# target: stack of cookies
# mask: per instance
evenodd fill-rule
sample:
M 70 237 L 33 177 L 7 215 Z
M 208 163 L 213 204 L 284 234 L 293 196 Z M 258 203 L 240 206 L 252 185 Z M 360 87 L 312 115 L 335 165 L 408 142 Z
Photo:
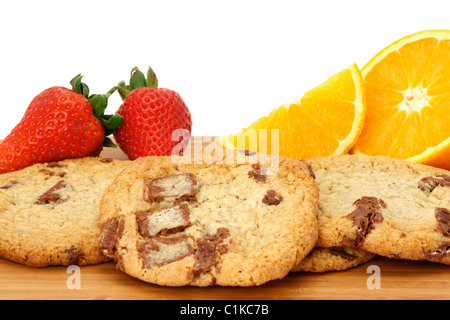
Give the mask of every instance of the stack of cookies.
M 319 272 L 343 270 L 365 263 L 378 255 L 399 259 L 424 260 L 450 265 L 450 172 L 395 159 L 349 155 L 309 159 L 301 161 L 241 151 L 218 155 L 173 157 L 145 157 L 130 162 L 101 158 L 87 158 L 61 161 L 57 163 L 37 164 L 20 171 L 0 175 L 0 257 L 35 268 L 56 265 L 87 265 L 113 260 L 118 270 L 147 282 L 167 286 L 254 286 L 285 277 L 288 273 L 302 271 Z

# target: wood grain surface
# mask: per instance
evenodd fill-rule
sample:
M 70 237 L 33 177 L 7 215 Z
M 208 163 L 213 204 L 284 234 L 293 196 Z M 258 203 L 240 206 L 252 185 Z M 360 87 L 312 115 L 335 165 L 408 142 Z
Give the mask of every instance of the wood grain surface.
M 90 299 L 153 300 L 276 300 L 316 300 L 320 299 L 335 300 L 364 300 L 368 299 L 413 300 L 425 299 L 442 300 L 450 300 L 450 266 L 429 262 L 398 260 L 376 257 L 375 259 L 361 266 L 344 271 L 319 273 L 292 272 L 283 279 L 271 281 L 259 287 L 209 287 L 205 288 L 189 287 L 164 287 L 147 283 L 117 271 L 113 262 L 98 265 L 81 267 L 74 271 L 64 267 L 31 268 L 2 259 L 0 259 L 0 299 L 3 300 Z M 200 149 L 212 141 L 212 137 L 193 139 L 191 147 Z M 101 156 L 128 159 L 117 149 L 105 149 Z M 73 288 L 73 279 L 76 274 L 80 288 Z
M 291 273 L 282 279 L 272 281 L 257 287 L 209 287 L 205 288 L 189 287 L 164 287 L 146 283 L 116 270 L 115 264 L 111 262 L 93 266 L 80 267 L 80 289 L 71 289 L 67 284 L 73 274 L 65 267 L 31 268 L 0 259 L 0 299 L 93 299 L 148 300 L 198 300 L 312 300 L 325 299 L 329 300 L 396 299 L 407 300 L 424 299 L 450 299 L 450 279 L 448 266 L 424 262 L 394 260 L 378 257 L 364 265 L 344 271 L 320 273 Z M 380 289 L 370 289 L 367 285 L 372 273 L 367 273 L 370 266 L 380 267 Z

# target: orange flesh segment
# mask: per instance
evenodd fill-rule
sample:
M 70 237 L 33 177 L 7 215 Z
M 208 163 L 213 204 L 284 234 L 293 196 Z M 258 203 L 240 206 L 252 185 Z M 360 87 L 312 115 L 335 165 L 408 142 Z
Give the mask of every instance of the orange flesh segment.
M 283 105 L 266 116 L 257 120 L 237 134 L 219 138 L 215 141 L 224 147 L 233 146 L 237 148 L 283 156 L 295 159 L 300 159 L 346 153 L 352 146 L 361 132 L 365 114 L 365 102 L 364 98 L 362 77 L 357 65 L 353 65 L 332 76 L 325 82 L 306 93 L 301 97 L 290 103 Z M 278 147 L 273 147 L 270 133 L 273 129 L 278 130 Z M 263 134 L 267 134 L 267 142 L 260 142 L 261 135 L 258 130 L 263 129 Z M 249 143 L 256 140 L 259 142 L 256 146 Z
M 417 161 L 427 163 L 426 158 L 418 155 L 429 153 L 431 149 L 437 146 L 450 137 L 450 116 L 448 111 L 450 104 L 450 60 L 448 54 L 450 47 L 450 31 L 429 31 L 403 38 L 382 51 L 363 68 L 362 72 L 365 83 L 367 102 L 367 109 L 365 125 L 359 138 L 351 152 L 372 155 L 384 155 L 397 158 L 406 159 L 413 158 Z

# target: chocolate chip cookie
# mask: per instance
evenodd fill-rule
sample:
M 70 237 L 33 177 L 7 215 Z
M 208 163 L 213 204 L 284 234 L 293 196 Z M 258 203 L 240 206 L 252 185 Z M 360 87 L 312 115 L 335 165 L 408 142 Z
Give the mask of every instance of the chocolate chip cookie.
M 291 270 L 295 272 L 301 271 L 318 273 L 332 271 L 343 271 L 363 264 L 373 259 L 376 255 L 360 249 L 355 248 L 337 247 L 332 247 L 326 248 L 316 247 L 301 261 Z
M 99 217 L 100 198 L 105 190 L 124 167 L 126 162 L 104 158 L 91 157 L 79 159 L 33 165 L 22 170 L 0 175 L 0 257 L 32 267 L 44 267 L 54 265 L 85 265 L 101 263 L 110 260 L 101 253 L 98 244 L 100 232 Z
M 371 157 L 360 155 L 345 155 L 308 159 L 320 189 L 319 214 L 319 234 L 318 247 L 349 247 L 362 249 L 369 252 L 392 258 L 416 260 L 424 260 L 446 264 L 450 264 L 450 172 L 432 167 L 401 160 L 382 157 Z
M 148 157 L 135 160 L 109 187 L 102 198 L 100 218 L 102 227 L 100 245 L 106 255 L 115 259 L 117 269 L 144 281 L 165 286 L 212 286 L 247 286 L 260 285 L 270 280 L 282 278 L 313 249 L 318 236 L 317 217 L 318 188 L 305 163 L 284 158 L 266 157 L 256 154 L 240 154 L 232 152 L 222 156 L 204 156 L 198 161 L 188 157 Z M 268 165 L 276 158 L 277 166 Z

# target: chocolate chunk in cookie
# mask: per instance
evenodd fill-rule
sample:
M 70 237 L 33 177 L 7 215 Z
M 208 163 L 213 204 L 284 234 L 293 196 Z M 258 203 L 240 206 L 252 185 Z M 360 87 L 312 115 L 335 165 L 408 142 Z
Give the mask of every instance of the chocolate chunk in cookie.
M 309 172 L 311 177 L 314 179 L 316 178 L 315 174 L 309 162 L 303 159 L 304 160 L 299 160 L 302 162 L 307 166 Z
M 192 200 L 195 201 L 195 196 L 197 192 L 198 188 L 197 180 L 195 175 L 190 173 L 183 173 L 185 174 L 171 175 L 150 180 L 147 184 L 148 188 L 148 198 L 150 202 L 159 202 L 167 200 L 172 201 L 179 200 L 188 201 Z
M 268 190 L 264 197 L 262 201 L 263 203 L 271 206 L 275 205 L 279 205 L 283 200 L 283 197 L 280 195 L 274 190 Z
M 58 190 L 71 187 L 64 181 L 60 181 L 57 183 L 43 194 L 39 196 L 37 200 L 36 199 L 36 204 L 48 204 L 52 202 L 57 202 L 62 200 L 61 198 L 61 194 L 57 193 Z
M 382 200 L 375 197 L 368 197 L 364 196 L 356 201 L 352 204 L 357 206 L 356 210 L 347 215 L 347 218 L 353 221 L 353 225 L 357 226 L 358 229 L 356 239 L 355 238 L 353 246 L 357 247 L 361 245 L 361 244 L 370 232 L 374 229 L 376 224 L 383 222 L 383 216 L 381 212 L 381 208 L 386 208 L 386 203 Z
M 47 162 L 47 167 L 50 168 L 63 168 L 65 167 L 58 162 L 49 162 L 48 164 Z
M 4 189 L 5 190 L 9 189 L 14 186 L 18 184 L 19 182 L 14 180 L 12 181 L 11 181 L 7 184 L 1 187 L 0 188 L 0 189 Z
M 99 244 L 99 248 L 109 255 L 114 256 L 116 248 L 116 245 L 123 234 L 124 228 L 124 220 L 118 217 L 114 217 L 109 219 L 104 223 L 100 236 Z
M 219 253 L 223 254 L 227 252 L 228 248 L 226 244 L 223 244 L 223 241 L 230 236 L 230 231 L 226 228 L 218 228 L 216 234 L 204 236 L 198 239 L 197 240 L 197 249 L 195 255 L 195 267 L 194 278 L 207 271 L 208 271 L 215 265 L 217 257 Z
M 182 259 L 193 254 L 193 247 L 189 244 L 187 235 L 179 235 L 181 236 L 164 238 L 165 237 L 159 237 L 144 241 L 139 241 L 137 245 L 137 250 L 142 261 L 143 267 L 147 269 L 156 267 L 160 267 Z
M 428 261 L 440 263 L 441 262 L 446 258 L 450 256 L 450 242 L 446 242 L 448 243 L 443 243 L 440 247 L 435 250 L 434 251 L 425 253 L 425 260 L 429 260 Z
M 450 176 L 444 174 L 439 176 L 433 177 L 432 176 L 426 177 L 421 179 L 418 184 L 418 188 L 424 192 L 424 193 L 428 194 L 432 193 L 435 188 L 439 186 L 446 187 L 450 187 Z
M 356 259 L 356 255 L 353 254 L 346 251 L 345 248 L 337 247 L 331 247 L 329 251 L 330 254 L 336 256 L 338 256 L 349 261 L 352 261 Z
M 137 221 L 140 234 L 146 237 L 165 236 L 180 232 L 191 225 L 189 218 L 189 209 L 187 203 L 181 203 L 172 206 L 153 211 L 141 212 L 136 215 L 136 221 Z
M 73 245 L 71 247 L 66 250 L 67 256 L 66 261 L 66 265 L 71 266 L 69 265 L 74 265 L 78 264 L 81 254 L 80 249 Z
M 444 236 L 449 237 L 450 237 L 450 212 L 448 209 L 442 208 L 436 208 L 435 211 L 435 216 L 437 221 L 439 233 L 440 231 Z
M 255 164 L 252 166 L 253 170 L 249 171 L 248 174 L 249 177 L 252 178 L 258 182 L 266 182 L 267 176 L 265 173 L 266 168 L 261 168 L 259 164 Z

